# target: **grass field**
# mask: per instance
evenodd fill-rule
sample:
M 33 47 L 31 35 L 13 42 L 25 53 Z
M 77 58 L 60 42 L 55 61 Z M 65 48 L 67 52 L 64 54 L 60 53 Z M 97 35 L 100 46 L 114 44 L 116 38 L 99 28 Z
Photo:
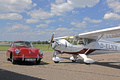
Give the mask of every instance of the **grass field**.
M 44 51 L 47 51 L 49 44 L 34 44 L 33 46 L 40 49 Z M 10 45 L 0 45 L 0 51 L 7 51 L 10 47 Z M 51 46 L 48 51 L 53 51 L 51 48 Z

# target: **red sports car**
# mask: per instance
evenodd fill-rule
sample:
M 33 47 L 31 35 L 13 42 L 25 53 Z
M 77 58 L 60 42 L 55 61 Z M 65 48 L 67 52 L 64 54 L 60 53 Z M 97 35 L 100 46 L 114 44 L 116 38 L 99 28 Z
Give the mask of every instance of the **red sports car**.
M 7 54 L 7 60 L 11 60 L 12 63 L 15 64 L 17 60 L 26 61 L 35 61 L 37 65 L 38 64 L 40 63 L 43 56 L 43 53 L 41 49 L 33 48 L 33 47 L 32 43 L 31 43 L 27 41 L 15 41 L 13 42 L 12 42 L 11 46 L 8 50 L 6 54 Z

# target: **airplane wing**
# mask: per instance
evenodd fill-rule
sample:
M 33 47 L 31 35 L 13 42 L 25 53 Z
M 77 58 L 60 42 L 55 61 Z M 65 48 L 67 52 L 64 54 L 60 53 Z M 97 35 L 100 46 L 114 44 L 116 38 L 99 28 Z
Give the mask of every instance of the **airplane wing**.
M 98 39 L 102 34 L 104 36 L 101 38 L 113 38 L 120 37 L 120 26 L 117 27 L 115 27 L 103 29 L 89 32 L 82 33 L 78 35 L 79 37 L 84 38 L 94 39 Z M 65 37 L 59 37 L 53 39 L 55 40 L 64 39 L 70 36 L 63 36 Z
M 90 32 L 82 33 L 78 35 L 79 37 L 86 38 L 95 39 L 99 38 L 99 36 L 103 35 L 102 39 L 103 38 L 113 38 L 120 37 L 120 26 L 116 27 L 110 28 L 99 30 L 98 30 Z

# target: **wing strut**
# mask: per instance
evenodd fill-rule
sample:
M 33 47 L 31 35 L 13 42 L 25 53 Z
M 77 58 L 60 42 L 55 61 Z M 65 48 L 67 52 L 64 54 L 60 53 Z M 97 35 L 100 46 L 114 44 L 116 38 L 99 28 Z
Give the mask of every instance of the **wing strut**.
M 90 46 L 88 50 L 84 53 L 86 55 L 89 50 L 101 39 L 104 35 L 103 33 L 96 41 L 93 45 Z

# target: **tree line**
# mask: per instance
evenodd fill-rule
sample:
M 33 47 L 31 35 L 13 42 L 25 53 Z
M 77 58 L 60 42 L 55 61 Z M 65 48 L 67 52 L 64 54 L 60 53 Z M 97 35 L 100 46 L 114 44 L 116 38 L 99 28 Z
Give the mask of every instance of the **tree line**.
M 49 42 L 47 41 L 33 41 L 32 44 L 49 44 Z

